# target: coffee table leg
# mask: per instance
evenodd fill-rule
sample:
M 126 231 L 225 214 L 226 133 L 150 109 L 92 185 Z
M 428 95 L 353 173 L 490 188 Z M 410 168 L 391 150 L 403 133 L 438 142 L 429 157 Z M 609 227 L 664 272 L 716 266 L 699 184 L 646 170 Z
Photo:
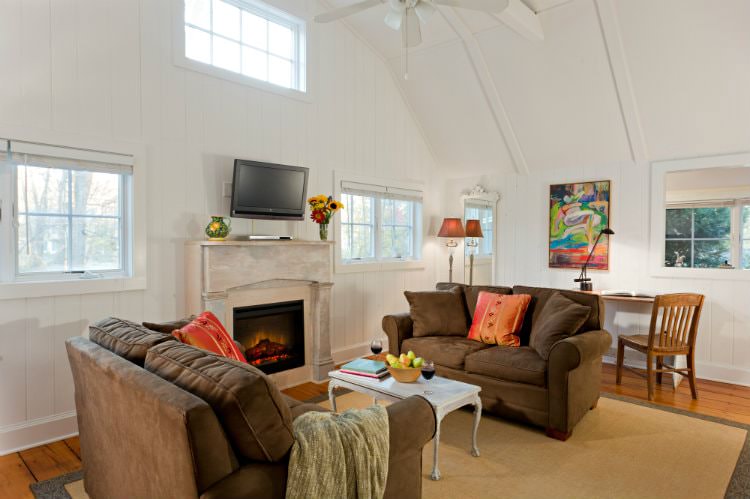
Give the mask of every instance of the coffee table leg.
M 338 411 L 337 410 L 334 389 L 335 391 L 336 385 L 332 379 L 330 382 L 329 380 L 328 391 L 328 395 L 331 408 L 334 413 Z
M 482 406 L 481 398 L 478 395 L 473 403 L 474 407 L 474 422 L 472 440 L 472 448 L 471 452 L 474 457 L 479 457 L 480 453 L 477 444 L 477 433 L 480 420 L 481 420 Z
M 434 454 L 433 459 L 433 468 L 431 476 L 431 479 L 436 481 L 441 479 L 440 472 L 438 466 L 438 459 L 439 447 L 440 435 L 441 423 L 443 415 L 440 411 L 436 411 L 436 430 L 435 435 L 433 441 L 433 450 Z

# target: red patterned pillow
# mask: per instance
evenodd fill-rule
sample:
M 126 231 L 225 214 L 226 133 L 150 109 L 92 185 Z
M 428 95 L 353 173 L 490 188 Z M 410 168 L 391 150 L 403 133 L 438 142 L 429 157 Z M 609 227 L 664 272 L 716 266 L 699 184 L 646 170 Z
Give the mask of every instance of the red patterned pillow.
M 188 324 L 179 329 L 175 330 L 172 334 L 181 342 L 192 346 L 218 354 L 231 359 L 247 363 L 247 360 L 234 342 L 232 338 L 215 315 L 209 311 L 205 311 Z
M 521 329 L 525 315 L 532 297 L 524 294 L 514 295 L 503 295 L 480 291 L 471 328 L 467 338 L 485 343 L 517 347 L 520 346 L 520 339 L 518 335 Z

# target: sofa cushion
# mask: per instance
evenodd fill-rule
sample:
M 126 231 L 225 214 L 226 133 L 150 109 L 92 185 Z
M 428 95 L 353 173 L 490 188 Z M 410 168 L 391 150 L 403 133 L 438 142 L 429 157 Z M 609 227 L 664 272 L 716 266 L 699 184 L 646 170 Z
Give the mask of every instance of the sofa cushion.
M 443 336 L 466 336 L 468 328 L 467 318 L 465 311 L 463 294 L 461 288 L 455 288 L 445 291 L 438 291 L 416 292 L 405 291 L 404 293 L 410 305 L 410 311 L 413 322 L 413 337 L 419 337 L 440 335 Z
M 92 324 L 89 329 L 89 339 L 104 348 L 142 367 L 144 363 L 148 349 L 153 346 L 166 342 L 176 342 L 172 336 L 150 330 L 130 321 L 116 318 L 107 318 Z
M 218 318 L 211 311 L 205 311 L 188 324 L 179 329 L 173 331 L 172 335 L 182 342 L 240 362 L 247 362 L 244 354 L 235 343 Z
M 531 330 L 530 345 L 543 359 L 547 360 L 552 348 L 555 343 L 576 333 L 586 321 L 591 311 L 590 307 L 575 302 L 559 293 L 555 293 L 547 301 L 535 321 Z
M 448 337 L 430 336 L 432 337 L 410 338 L 405 340 L 402 345 L 402 352 L 410 350 L 414 351 L 416 355 L 441 366 L 449 367 L 455 369 L 463 369 L 465 357 L 470 354 L 490 347 L 490 345 L 460 337 Z
M 183 319 L 178 320 L 159 323 L 149 322 L 143 322 L 142 325 L 148 329 L 158 332 L 171 335 L 173 331 L 181 328 L 187 325 L 194 320 L 197 316 L 193 315 Z
M 484 291 L 496 294 L 505 295 L 509 295 L 513 293 L 513 288 L 502 286 L 482 286 L 478 285 L 472 286 L 460 284 L 440 282 L 436 284 L 436 289 L 441 290 L 446 290 L 458 286 L 463 290 L 467 316 L 472 320 L 473 319 L 480 292 Z
M 546 386 L 546 369 L 547 363 L 532 347 L 517 347 L 497 346 L 467 355 L 465 362 L 465 372 L 483 375 L 498 379 L 541 386 Z
M 469 339 L 485 343 L 517 347 L 520 345 L 520 339 L 517 335 L 520 331 L 529 303 L 531 299 L 530 295 L 503 295 L 481 291 L 473 321 L 468 335 Z
M 571 300 L 582 305 L 590 307 L 591 311 L 588 317 L 584 323 L 575 334 L 587 331 L 602 329 L 603 308 L 600 297 L 597 295 L 571 290 L 559 290 L 551 288 L 547 288 L 523 286 L 513 286 L 513 294 L 528 294 L 532 296 L 532 300 L 529 306 L 526 317 L 520 335 L 522 345 L 528 345 L 533 325 L 539 316 L 548 300 L 556 293 L 558 293 Z
M 145 368 L 208 402 L 220 420 L 233 446 L 239 455 L 250 460 L 275 462 L 284 458 L 293 444 L 291 409 L 282 395 L 267 376 L 255 367 L 176 342 L 151 347 L 146 357 Z

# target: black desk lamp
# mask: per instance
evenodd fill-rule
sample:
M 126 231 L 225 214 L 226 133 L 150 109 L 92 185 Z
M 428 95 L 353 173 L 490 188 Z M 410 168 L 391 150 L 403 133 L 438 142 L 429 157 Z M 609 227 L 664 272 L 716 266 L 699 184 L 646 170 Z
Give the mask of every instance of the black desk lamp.
M 593 287 L 591 279 L 587 277 L 587 268 L 598 244 L 603 234 L 605 234 L 609 236 L 614 235 L 614 231 L 608 227 L 606 227 L 599 233 L 583 267 L 579 276 L 574 282 L 580 283 L 580 291 L 592 291 Z

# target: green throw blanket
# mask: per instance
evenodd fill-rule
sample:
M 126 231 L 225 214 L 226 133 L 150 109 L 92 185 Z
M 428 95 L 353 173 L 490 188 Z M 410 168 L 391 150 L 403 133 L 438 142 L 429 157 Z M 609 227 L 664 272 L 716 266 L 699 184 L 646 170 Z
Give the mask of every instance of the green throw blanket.
M 293 429 L 295 440 L 291 453 L 286 494 L 286 499 L 383 499 L 388 468 L 389 442 L 389 428 L 387 412 L 384 407 L 375 405 L 366 409 L 347 411 L 341 414 L 322 412 L 308 412 L 294 420 Z

